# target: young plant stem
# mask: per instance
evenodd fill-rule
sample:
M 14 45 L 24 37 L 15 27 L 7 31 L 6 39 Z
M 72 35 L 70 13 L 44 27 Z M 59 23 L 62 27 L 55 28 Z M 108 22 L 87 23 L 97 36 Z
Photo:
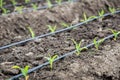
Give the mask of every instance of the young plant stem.
M 28 80 L 29 78 L 28 73 L 28 69 L 29 71 L 30 66 L 26 66 L 23 68 L 22 68 L 19 66 L 14 66 L 11 68 L 18 69 L 19 69 L 25 78 L 25 80 Z
M 57 55 L 52 56 L 49 54 L 48 53 L 49 57 L 44 57 L 49 61 L 50 65 L 50 69 L 52 70 L 53 68 L 53 64 L 54 60 L 59 56 Z
M 120 31 L 112 30 L 114 29 L 108 29 L 113 33 L 114 37 L 115 42 L 116 41 L 118 36 L 120 33 Z
M 32 38 L 36 37 L 35 36 L 35 34 L 32 28 L 28 26 L 29 27 L 27 27 L 30 33 Z
M 57 27 L 56 28 L 56 24 L 55 26 L 47 25 L 49 29 L 52 33 L 55 32 Z
M 73 38 L 72 40 L 75 45 L 76 53 L 77 57 L 78 56 L 80 55 L 81 51 L 88 49 L 85 47 L 81 48 L 81 42 L 82 42 L 81 40 L 78 44 Z
M 93 42 L 96 49 L 99 50 L 99 48 L 100 44 L 105 40 L 103 39 L 102 39 L 98 41 L 97 42 L 96 38 L 94 38 Z

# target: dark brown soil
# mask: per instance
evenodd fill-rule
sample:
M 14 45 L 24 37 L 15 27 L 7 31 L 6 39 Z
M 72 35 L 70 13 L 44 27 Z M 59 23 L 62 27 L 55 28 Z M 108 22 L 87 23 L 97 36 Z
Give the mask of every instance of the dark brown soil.
M 27 65 L 31 66 L 31 68 L 43 63 L 47 61 L 44 57 L 49 55 L 47 54 L 50 53 L 51 55 L 58 54 L 59 56 L 71 51 L 75 49 L 74 46 L 73 42 L 71 40 L 72 38 L 79 42 L 81 40 L 83 41 L 82 46 L 84 46 L 92 42 L 95 37 L 99 39 L 109 35 L 112 34 L 111 31 L 108 30 L 109 28 L 114 29 L 119 31 L 120 29 L 120 14 L 114 14 L 116 15 L 105 17 L 102 21 L 100 20 L 96 20 L 87 24 L 81 26 L 81 27 L 77 28 L 61 33 L 43 38 L 20 45 L 16 46 L 3 50 L 0 51 L 0 80 L 4 80 L 9 78 L 21 72 L 17 71 L 19 70 L 11 69 L 12 66 L 17 65 L 23 67 Z M 1 16 L 0 19 L 0 46 L 2 46 L 15 42 L 30 38 L 30 34 L 26 26 L 30 26 L 34 31 L 36 35 L 36 36 L 50 32 L 49 31 L 47 25 L 57 25 L 57 30 L 59 30 L 65 28 L 60 25 L 61 21 L 62 22 L 68 23 L 73 25 L 79 23 L 79 22 L 83 17 L 83 12 L 87 13 L 88 16 L 97 15 L 98 11 L 102 9 L 104 9 L 107 14 L 108 10 L 108 6 L 118 8 L 120 7 L 119 2 L 120 4 L 120 0 L 87 0 L 80 0 L 80 2 L 72 3 L 55 7 L 51 9 L 49 9 L 22 14 L 18 14 L 14 15 L 10 14 L 7 16 Z M 69 56 L 59 61 L 54 63 L 54 67 L 52 71 L 50 71 L 49 65 L 41 69 L 34 72 L 34 73 L 30 74 L 30 79 L 28 80 L 120 80 L 120 46 L 119 42 L 120 38 L 118 37 L 117 41 L 115 41 L 111 39 L 106 41 L 100 46 L 100 50 L 97 51 L 95 48 L 88 49 L 87 51 L 83 52 L 82 52 L 80 56 L 76 56 L 75 54 L 71 56 Z M 23 78 L 19 79 L 23 80 Z

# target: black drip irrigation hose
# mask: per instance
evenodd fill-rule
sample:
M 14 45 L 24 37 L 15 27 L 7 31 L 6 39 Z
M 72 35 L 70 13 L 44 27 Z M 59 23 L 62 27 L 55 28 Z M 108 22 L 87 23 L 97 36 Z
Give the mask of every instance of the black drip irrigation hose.
M 46 62 L 38 66 L 31 69 L 29 69 L 28 74 L 29 74 L 43 67 L 48 65 L 49 63 L 50 62 Z M 75 53 L 77 51 L 75 50 L 67 53 L 66 53 L 63 55 L 54 60 L 54 62 L 66 57 L 71 55 Z M 18 78 L 22 76 L 23 76 L 22 72 L 21 74 L 19 74 L 9 79 L 10 80 L 20 80 Z M 104 41 L 114 37 L 114 34 L 108 36 L 104 38 L 103 37 Z M 94 43 L 92 43 L 87 45 L 84 47 L 89 48 L 94 46 Z M 96 41 L 99 42 L 100 42 L 100 40 Z
M 28 8 L 30 9 L 23 9 L 22 12 L 25 13 L 26 13 L 34 11 L 34 9 L 32 8 Z M 42 10 L 50 7 L 46 5 L 45 6 L 39 7 L 38 6 L 37 10 Z M 11 12 L 6 13 L 9 14 L 16 14 L 20 13 L 16 11 L 14 12 L 11 13 Z M 68 3 L 70 1 L 65 1 L 61 3 L 61 5 Z M 51 8 L 52 7 L 55 7 L 59 5 L 59 4 L 52 4 Z M 72 2 L 78 2 L 80 0 L 72 0 Z
M 59 30 L 52 33 L 42 34 L 44 35 L 37 36 L 33 38 L 31 38 L 21 41 L 13 43 L 3 46 L 0 47 L 0 50 L 4 49 L 17 45 L 28 42 L 34 40 L 45 37 L 55 34 L 60 33 L 66 31 L 67 31 L 74 28 L 79 27 L 84 24 L 99 18 L 104 17 L 111 15 L 113 15 L 113 13 L 109 13 L 105 14 L 103 16 L 99 16 L 95 18 L 91 19 L 88 20 L 77 24 L 64 29 Z M 114 14 L 120 13 L 120 9 L 118 12 L 117 10 Z
M 9 4 L 2 7 L 6 8 L 14 6 L 27 5 L 33 3 L 40 2 L 44 0 L 32 0 L 33 1 L 26 3 L 13 5 L 11 4 Z

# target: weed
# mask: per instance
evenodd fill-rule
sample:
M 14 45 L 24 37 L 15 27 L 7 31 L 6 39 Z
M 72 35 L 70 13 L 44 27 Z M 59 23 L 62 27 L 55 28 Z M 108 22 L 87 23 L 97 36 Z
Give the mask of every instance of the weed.
M 35 11 L 36 11 L 38 7 L 37 4 L 31 4 L 34 10 Z
M 51 70 L 52 70 L 53 66 L 53 64 L 54 60 L 59 56 L 57 55 L 52 56 L 49 54 L 48 53 L 49 57 L 44 57 L 49 61 Z
M 61 5 L 62 1 L 63 0 L 55 0 L 55 2 L 59 5 Z
M 28 73 L 28 68 L 29 70 L 30 66 L 25 66 L 25 68 L 22 68 L 18 66 L 14 66 L 11 68 L 18 69 L 19 69 L 25 78 L 25 80 L 28 80 L 29 78 Z
M 15 7 L 15 11 L 19 12 L 21 15 L 22 13 L 23 6 L 18 6 L 20 7 Z
M 113 14 L 115 13 L 116 9 L 114 8 L 109 7 L 109 11 Z
M 36 37 L 35 36 L 35 34 L 32 28 L 31 27 L 27 27 L 30 33 L 32 38 Z
M 0 8 L 3 8 L 3 5 L 6 3 L 2 1 L 4 0 L 0 0 Z
M 14 6 L 17 4 L 16 0 L 10 0 Z
M 112 30 L 114 29 L 108 29 L 113 33 L 114 37 L 115 42 L 116 41 L 118 36 L 120 33 L 120 31 Z
M 29 3 L 31 1 L 29 0 L 25 0 L 25 3 Z
M 102 39 L 98 41 L 97 42 L 96 38 L 94 38 L 93 42 L 96 49 L 99 50 L 99 48 L 100 44 L 105 40 L 103 39 Z
M 82 42 L 81 40 L 78 44 L 73 38 L 72 40 L 75 45 L 76 51 L 77 51 L 76 54 L 78 57 L 80 55 L 81 51 L 88 49 L 85 47 L 81 48 L 81 42 Z
M 90 19 L 96 18 L 96 16 L 93 16 L 87 17 L 86 13 L 84 13 L 83 16 L 84 19 L 80 20 L 82 22 L 86 21 Z
M 47 25 L 49 29 L 52 33 L 55 32 L 56 28 L 56 24 L 55 26 Z
M 52 4 L 50 0 L 47 0 L 48 8 L 51 8 L 52 6 Z

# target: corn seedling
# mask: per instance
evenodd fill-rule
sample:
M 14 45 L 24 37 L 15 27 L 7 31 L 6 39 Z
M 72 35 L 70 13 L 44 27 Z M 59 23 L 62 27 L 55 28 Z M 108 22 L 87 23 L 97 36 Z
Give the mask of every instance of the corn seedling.
M 48 8 L 51 8 L 52 6 L 52 4 L 50 0 L 47 0 Z
M 82 42 L 81 40 L 78 44 L 73 38 L 72 40 L 75 45 L 76 53 L 77 57 L 78 56 L 80 55 L 81 51 L 88 49 L 85 47 L 81 48 L 81 42 Z
M 20 7 L 15 7 L 15 11 L 19 12 L 21 15 L 22 13 L 23 6 L 18 6 Z
M 19 69 L 25 78 L 25 80 L 28 80 L 29 78 L 28 73 L 28 68 L 29 70 L 30 66 L 25 66 L 25 68 L 22 68 L 18 66 L 14 66 L 11 68 L 18 69 Z
M 104 42 L 104 39 L 102 39 L 98 41 L 97 42 L 96 38 L 94 38 L 93 42 L 96 49 L 99 50 L 99 47 L 102 42 Z
M 113 14 L 115 13 L 116 9 L 114 8 L 109 7 L 109 11 Z
M 101 22 L 105 13 L 106 12 L 102 9 L 101 11 L 98 11 L 98 14 L 101 20 Z
M 0 8 L 3 8 L 3 5 L 6 3 L 2 1 L 4 0 L 0 0 Z
M 35 11 L 36 11 L 38 7 L 37 4 L 31 4 L 34 10 Z
M 17 4 L 16 0 L 10 0 L 14 6 Z
M 49 61 L 50 67 L 51 71 L 53 67 L 53 63 L 56 58 L 58 58 L 58 55 L 51 56 L 52 55 L 48 54 L 49 56 L 50 57 L 44 57 Z
M 83 16 L 84 19 L 81 20 L 81 22 L 84 22 L 90 19 L 96 18 L 96 16 L 93 16 L 87 17 L 86 13 L 84 13 Z
M 30 33 L 32 38 L 36 37 L 35 36 L 35 34 L 32 28 L 31 27 L 27 27 Z
M 59 5 L 61 5 L 62 1 L 63 0 L 55 0 L 55 2 Z
M 31 1 L 29 0 L 25 0 L 25 3 L 29 3 Z
M 114 29 L 108 29 L 113 33 L 114 37 L 115 42 L 116 41 L 118 36 L 120 33 L 120 31 L 112 30 Z
M 56 24 L 55 26 L 47 25 L 49 29 L 52 33 L 56 31 Z
M 2 14 L 2 15 L 6 15 L 9 11 L 10 13 L 10 11 L 4 8 L 2 8 L 3 13 Z

